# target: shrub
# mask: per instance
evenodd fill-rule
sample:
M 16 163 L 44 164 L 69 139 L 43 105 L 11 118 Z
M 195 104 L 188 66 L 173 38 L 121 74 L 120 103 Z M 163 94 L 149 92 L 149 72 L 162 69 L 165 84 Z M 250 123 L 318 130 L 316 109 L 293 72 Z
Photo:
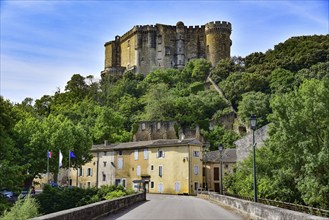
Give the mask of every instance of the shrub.
M 114 190 L 116 191 L 109 192 L 105 197 L 105 199 L 109 200 L 112 199 L 121 197 L 126 195 L 127 194 L 123 191 L 119 190 Z
M 10 211 L 5 211 L 4 214 L 1 219 L 6 220 L 18 219 L 21 220 L 29 219 L 35 217 L 36 217 L 39 215 L 38 210 L 39 205 L 35 199 L 30 197 L 30 195 L 29 195 L 23 200 L 18 200 L 15 204 L 11 209 Z

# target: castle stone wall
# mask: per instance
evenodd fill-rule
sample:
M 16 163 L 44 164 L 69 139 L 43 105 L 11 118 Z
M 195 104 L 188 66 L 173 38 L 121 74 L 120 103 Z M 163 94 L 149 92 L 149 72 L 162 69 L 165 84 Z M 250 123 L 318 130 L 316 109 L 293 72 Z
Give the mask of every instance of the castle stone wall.
M 253 139 L 252 132 L 250 133 L 244 137 L 234 142 L 235 146 L 236 144 L 237 154 L 237 160 L 238 162 L 243 160 L 247 158 L 252 152 L 253 148 L 252 147 L 253 143 Z M 255 139 L 255 143 L 257 143 L 256 148 L 259 148 L 263 146 L 264 145 L 264 141 L 268 139 L 269 138 L 268 131 L 268 126 L 270 125 L 265 125 L 254 132 Z
M 177 22 L 176 26 L 160 24 L 153 25 L 135 26 L 122 36 L 116 36 L 115 41 L 110 41 L 105 44 L 105 68 L 102 74 L 121 71 L 122 69 L 134 71 L 145 75 L 156 69 L 177 68 L 183 68 L 189 60 L 197 58 L 205 58 L 212 62 L 214 67 L 220 59 L 229 58 L 231 43 L 230 37 L 231 31 L 231 24 L 228 22 L 219 22 L 210 22 L 202 26 L 185 26 L 183 22 Z M 114 71 L 113 68 L 118 68 L 118 71 Z

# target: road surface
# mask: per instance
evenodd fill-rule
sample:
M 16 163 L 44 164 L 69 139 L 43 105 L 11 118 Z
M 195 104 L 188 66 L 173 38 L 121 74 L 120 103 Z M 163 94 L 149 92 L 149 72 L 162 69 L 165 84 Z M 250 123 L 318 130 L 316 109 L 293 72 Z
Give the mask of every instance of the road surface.
M 161 194 L 147 194 L 147 201 L 139 203 L 129 208 L 107 216 L 100 220 L 128 219 L 195 219 L 225 219 L 240 220 L 244 218 L 235 214 L 221 207 L 206 200 L 192 196 L 165 195 Z

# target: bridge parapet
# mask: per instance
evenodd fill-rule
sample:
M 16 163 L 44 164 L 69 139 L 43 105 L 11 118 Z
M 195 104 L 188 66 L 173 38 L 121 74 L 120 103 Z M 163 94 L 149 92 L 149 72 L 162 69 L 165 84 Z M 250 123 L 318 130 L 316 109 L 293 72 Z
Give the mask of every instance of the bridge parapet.
M 98 202 L 91 204 L 79 207 L 52 213 L 34 218 L 31 220 L 71 220 L 92 219 L 97 219 L 101 217 L 120 210 L 128 207 L 138 202 L 146 200 L 146 192 L 142 192 L 136 194 L 130 195 L 120 198 Z
M 302 220 L 306 219 L 313 220 L 328 220 L 328 218 L 324 217 L 317 216 L 295 211 L 290 210 L 273 206 L 263 204 L 228 196 L 219 194 L 215 192 L 198 192 L 198 197 L 211 200 L 220 204 L 221 205 L 236 209 L 242 214 L 248 216 L 248 218 L 260 220 L 265 219 L 289 219 Z

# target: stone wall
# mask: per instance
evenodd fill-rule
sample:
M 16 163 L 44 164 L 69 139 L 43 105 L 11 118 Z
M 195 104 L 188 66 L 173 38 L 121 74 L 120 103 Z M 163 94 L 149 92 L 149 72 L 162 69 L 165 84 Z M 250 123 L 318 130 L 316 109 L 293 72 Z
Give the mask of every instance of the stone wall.
M 154 121 L 155 122 L 141 122 L 139 123 L 137 132 L 134 135 L 133 140 L 136 141 L 144 141 L 162 139 L 176 139 L 178 138 L 176 134 L 176 132 L 174 126 L 177 123 L 175 122 L 166 121 L 162 122 L 158 122 Z
M 250 133 L 244 137 L 234 142 L 235 146 L 236 144 L 237 154 L 237 162 L 241 161 L 248 157 L 249 154 L 252 153 L 252 149 L 253 139 L 252 132 Z M 254 136 L 255 134 L 255 142 L 257 143 L 256 148 L 259 148 L 263 146 L 266 139 L 268 139 L 268 126 L 270 125 L 266 125 L 261 128 L 255 131 Z
M 102 75 L 112 72 L 104 71 L 115 66 L 120 71 L 122 66 L 128 70 L 132 70 L 145 75 L 155 69 L 178 68 L 183 68 L 189 60 L 197 58 L 205 58 L 212 62 L 213 67 L 221 59 L 230 57 L 230 53 L 231 41 L 230 37 L 231 31 L 231 24 L 228 22 L 210 22 L 205 25 L 199 26 L 185 26 L 183 22 L 179 22 L 174 26 L 161 24 L 151 25 L 137 25 L 120 37 L 116 36 L 115 40 L 105 43 L 105 67 Z
M 217 202 L 221 205 L 227 206 L 234 209 L 238 210 L 241 214 L 246 215 L 248 219 L 262 220 L 264 219 L 287 220 L 285 219 L 303 220 L 307 219 L 312 220 L 324 220 L 329 218 L 321 217 L 307 214 L 277 207 L 267 205 L 253 202 L 232 197 L 221 195 L 217 193 L 209 192 L 205 192 L 203 193 L 198 193 L 198 197 L 211 200 L 212 201 Z
M 132 205 L 137 202 L 146 201 L 146 193 L 142 192 L 137 194 L 131 195 L 116 199 L 103 201 L 83 206 L 66 210 L 61 211 L 54 213 L 49 214 L 34 218 L 31 220 L 71 220 L 92 219 L 96 219 L 101 217 L 128 207 Z

